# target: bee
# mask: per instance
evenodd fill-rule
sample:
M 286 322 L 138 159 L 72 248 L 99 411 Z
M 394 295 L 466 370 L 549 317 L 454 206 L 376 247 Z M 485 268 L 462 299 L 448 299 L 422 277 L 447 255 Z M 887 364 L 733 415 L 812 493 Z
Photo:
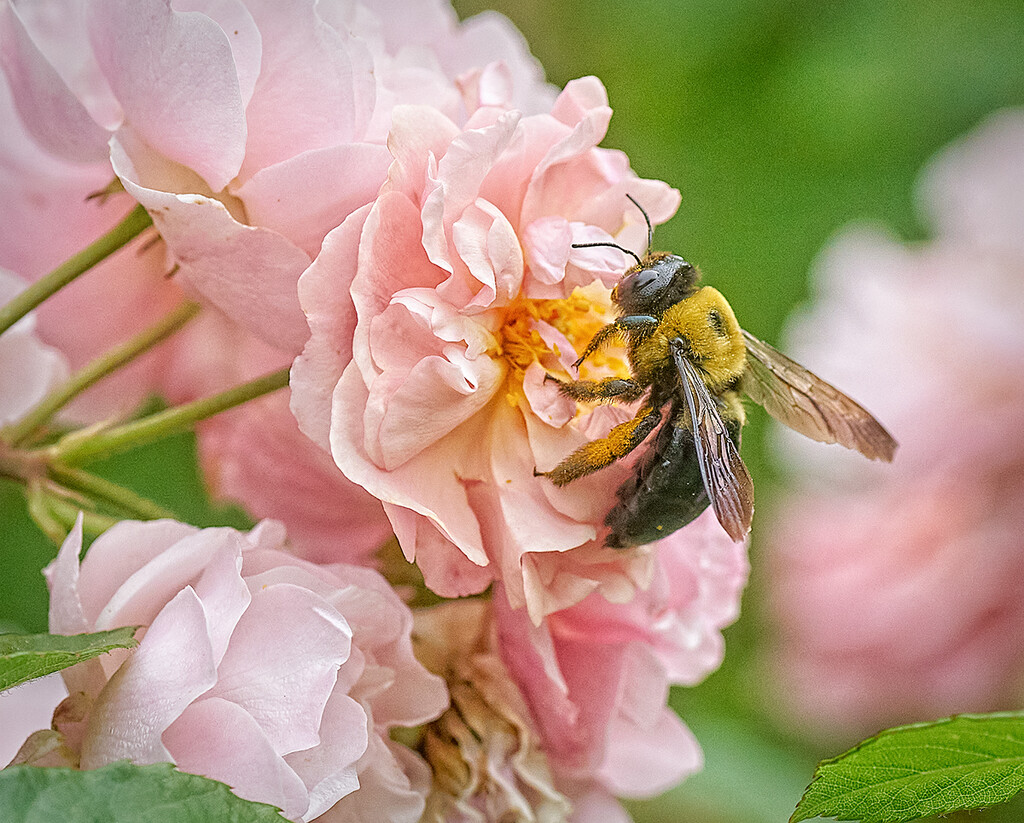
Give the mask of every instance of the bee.
M 632 475 L 617 489 L 617 502 L 604 520 L 609 529 L 605 545 L 621 548 L 653 542 L 690 523 L 711 504 L 722 527 L 735 542 L 748 534 L 753 516 L 753 483 L 739 453 L 742 428 L 746 421 L 742 398 L 744 394 L 785 425 L 812 439 L 854 449 L 871 459 L 892 460 L 897 443 L 875 418 L 854 400 L 794 361 L 741 328 L 726 298 L 711 286 L 699 286 L 700 271 L 677 254 L 653 251 L 653 228 L 645 210 L 629 194 L 648 226 L 648 251 L 642 256 L 613 242 L 574 244 L 574 248 L 605 246 L 617 249 L 637 260 L 611 291 L 620 316 L 597 332 L 574 365 L 575 370 L 609 340 L 624 341 L 632 376 L 558 382 L 562 393 L 577 401 L 642 402 L 633 419 L 615 426 L 606 437 L 584 444 L 548 472 L 538 472 L 559 487 L 599 470 L 628 455 L 658 429 L 646 451 L 637 459 Z

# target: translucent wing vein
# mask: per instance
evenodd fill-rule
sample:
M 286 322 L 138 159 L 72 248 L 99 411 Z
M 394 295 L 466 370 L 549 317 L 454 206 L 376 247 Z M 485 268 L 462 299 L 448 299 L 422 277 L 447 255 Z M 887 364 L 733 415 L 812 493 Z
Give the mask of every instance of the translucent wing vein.
M 721 525 L 734 541 L 741 541 L 749 531 L 753 515 L 753 484 L 717 408 L 717 404 L 694 365 L 687 358 L 682 347 L 673 341 L 671 348 L 674 361 L 680 377 L 682 389 L 690 413 L 699 466 L 706 491 Z
M 767 344 L 743 330 L 747 354 L 747 368 L 743 382 L 744 392 L 776 419 L 803 435 L 820 442 L 835 443 L 858 451 L 870 459 L 892 460 L 897 445 L 895 440 L 869 412 L 841 391 Z

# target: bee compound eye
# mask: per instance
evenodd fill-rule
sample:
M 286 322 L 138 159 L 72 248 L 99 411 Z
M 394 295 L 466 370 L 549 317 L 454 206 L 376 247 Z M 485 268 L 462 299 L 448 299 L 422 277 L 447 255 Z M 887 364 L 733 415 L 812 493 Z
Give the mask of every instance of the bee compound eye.
M 632 288 L 636 291 L 646 294 L 653 290 L 663 288 L 661 281 L 663 277 L 653 270 L 645 270 L 637 273 L 635 282 L 632 284 Z

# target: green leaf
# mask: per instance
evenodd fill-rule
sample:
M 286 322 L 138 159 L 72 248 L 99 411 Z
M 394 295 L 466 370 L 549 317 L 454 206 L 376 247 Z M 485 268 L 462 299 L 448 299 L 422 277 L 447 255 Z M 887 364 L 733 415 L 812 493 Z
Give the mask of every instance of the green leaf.
M 96 633 L 66 636 L 45 634 L 28 635 L 0 634 L 0 692 L 27 681 L 53 673 L 119 648 L 133 648 L 139 644 L 133 637 L 137 627 L 125 627 Z
M 13 766 L 0 771 L 0 804 L 6 823 L 95 823 L 234 823 L 282 823 L 285 819 L 274 807 L 241 799 L 234 795 L 225 784 L 206 778 L 178 771 L 169 763 L 139 766 L 122 761 L 96 770 L 82 771 L 60 768 L 41 768 L 29 766 Z
M 865 741 L 839 757 L 822 762 L 791 819 L 793 823 L 817 816 L 871 823 L 900 823 L 931 815 L 990 806 L 1008 800 L 1024 788 L 1024 711 L 983 715 L 961 715 L 938 721 L 890 729 Z

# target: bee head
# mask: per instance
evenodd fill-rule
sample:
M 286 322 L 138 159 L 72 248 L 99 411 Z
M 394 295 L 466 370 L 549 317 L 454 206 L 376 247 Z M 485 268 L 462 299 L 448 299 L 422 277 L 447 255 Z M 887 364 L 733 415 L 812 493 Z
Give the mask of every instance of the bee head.
M 627 271 L 612 292 L 612 297 L 625 315 L 647 314 L 659 317 L 671 306 L 693 295 L 700 275 L 697 269 L 678 255 L 661 252 L 646 255 L 640 264 Z

